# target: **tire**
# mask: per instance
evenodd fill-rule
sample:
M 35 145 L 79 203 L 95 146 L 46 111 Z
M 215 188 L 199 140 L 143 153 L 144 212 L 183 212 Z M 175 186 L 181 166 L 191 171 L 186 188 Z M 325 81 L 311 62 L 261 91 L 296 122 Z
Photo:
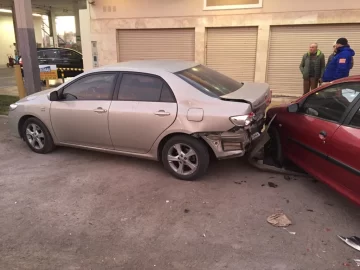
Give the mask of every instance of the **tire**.
M 284 164 L 284 159 L 282 151 L 282 146 L 280 138 L 280 135 L 278 131 L 275 127 L 270 127 L 269 132 L 270 139 L 270 143 L 267 148 L 269 152 L 269 154 L 278 167 L 282 167 Z
M 45 154 L 51 152 L 55 149 L 55 145 L 53 141 L 52 137 L 49 131 L 45 125 L 38 119 L 34 117 L 30 117 L 32 118 L 27 119 L 24 124 L 22 128 L 22 136 L 25 141 L 31 150 L 37 153 L 41 154 Z
M 199 178 L 205 174 L 208 168 L 210 159 L 209 152 L 205 144 L 201 140 L 185 135 L 178 135 L 180 136 L 175 136 L 167 141 L 164 146 L 162 150 L 162 162 L 166 170 L 172 174 L 175 177 L 181 180 L 191 181 L 195 180 Z

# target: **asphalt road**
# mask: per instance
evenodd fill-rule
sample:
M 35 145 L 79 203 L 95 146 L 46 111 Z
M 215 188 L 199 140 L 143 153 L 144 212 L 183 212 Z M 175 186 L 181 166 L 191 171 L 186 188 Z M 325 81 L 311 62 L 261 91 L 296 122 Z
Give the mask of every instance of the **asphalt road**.
M 348 236 L 360 234 L 360 209 L 324 185 L 305 178 L 292 178 L 288 182 L 283 176 L 259 172 L 240 159 L 214 163 L 206 177 L 196 182 L 184 182 L 173 179 L 155 162 L 66 148 L 60 148 L 48 155 L 39 155 L 31 152 L 23 142 L 18 139 L 9 137 L 4 119 L 0 119 L 0 269 L 64 269 L 68 270 L 87 269 L 142 269 L 215 270 L 219 269 L 254 270 L 291 270 L 358 269 L 352 259 L 360 258 L 360 253 L 346 245 L 337 238 L 337 234 Z M 283 210 L 293 222 L 288 231 L 268 224 L 266 218 L 280 209 Z M 276 183 L 278 188 L 269 188 L 268 182 Z

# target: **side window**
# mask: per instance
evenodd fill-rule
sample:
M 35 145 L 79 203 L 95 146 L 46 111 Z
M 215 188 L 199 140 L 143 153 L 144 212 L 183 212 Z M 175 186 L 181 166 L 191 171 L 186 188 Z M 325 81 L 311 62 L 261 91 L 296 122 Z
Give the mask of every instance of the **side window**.
M 359 109 L 354 116 L 350 123 L 350 125 L 356 127 L 360 128 L 360 109 Z
M 161 102 L 174 103 L 176 102 L 175 98 L 172 91 L 166 83 L 163 83 L 163 87 L 162 88 L 160 100 Z
M 323 90 L 317 92 L 309 96 L 303 104 L 300 111 L 305 114 L 321 118 L 325 120 L 339 122 L 347 109 L 357 96 L 360 92 L 360 83 L 344 83 L 337 85 L 331 86 Z
M 60 56 L 61 58 L 74 59 L 80 59 L 81 57 L 81 55 L 71 50 L 66 50 L 62 49 L 61 51 L 60 49 Z
M 57 58 L 57 52 L 59 51 L 55 50 L 42 50 L 37 52 L 38 58 L 38 59 L 42 58 L 40 59 L 46 59 Z
M 100 73 L 96 74 L 90 75 L 84 77 L 80 79 L 68 86 L 64 88 L 63 93 L 62 93 L 65 100 L 111 100 L 112 98 L 113 91 L 116 77 L 117 73 Z
M 122 78 L 118 98 L 119 100 L 132 101 L 137 101 L 158 102 L 160 99 L 163 85 L 163 81 L 159 78 L 153 76 L 149 76 L 140 74 L 123 74 Z

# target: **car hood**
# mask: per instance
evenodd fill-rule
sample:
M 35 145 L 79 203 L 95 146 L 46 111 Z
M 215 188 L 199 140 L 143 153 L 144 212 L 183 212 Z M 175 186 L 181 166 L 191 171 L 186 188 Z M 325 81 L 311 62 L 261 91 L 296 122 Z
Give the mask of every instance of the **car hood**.
M 235 101 L 250 103 L 252 107 L 256 109 L 257 108 L 265 104 L 270 97 L 271 99 L 271 94 L 269 84 L 265 83 L 259 83 L 245 82 L 241 88 L 233 92 L 226 95 L 221 96 L 220 98 L 224 100 L 228 100 Z
M 49 90 L 45 90 L 37 92 L 31 95 L 27 96 L 22 99 L 21 99 L 16 103 L 20 103 L 33 100 L 39 97 L 47 96 L 47 95 L 53 91 L 55 90 L 53 89 L 47 89 Z

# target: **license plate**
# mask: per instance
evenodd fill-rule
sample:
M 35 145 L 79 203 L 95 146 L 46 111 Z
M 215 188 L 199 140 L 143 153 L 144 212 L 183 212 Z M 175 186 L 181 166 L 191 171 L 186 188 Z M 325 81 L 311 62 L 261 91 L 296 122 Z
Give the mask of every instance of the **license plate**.
M 251 139 L 254 140 L 260 137 L 260 133 L 258 132 L 255 133 L 251 135 Z

